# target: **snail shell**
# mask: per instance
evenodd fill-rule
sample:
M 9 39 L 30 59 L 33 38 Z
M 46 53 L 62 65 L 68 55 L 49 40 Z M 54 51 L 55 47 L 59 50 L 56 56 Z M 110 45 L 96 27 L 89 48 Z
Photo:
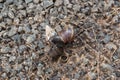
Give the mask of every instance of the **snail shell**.
M 68 28 L 68 29 L 60 31 L 58 34 L 60 38 L 64 43 L 71 42 L 73 39 L 74 32 L 72 28 Z
M 65 43 L 71 42 L 73 39 L 73 37 L 74 33 L 73 28 L 68 28 L 59 32 L 58 33 L 58 34 L 53 36 L 49 39 L 52 39 L 50 41 L 56 45 L 57 47 L 61 47 L 61 48 L 65 46 Z

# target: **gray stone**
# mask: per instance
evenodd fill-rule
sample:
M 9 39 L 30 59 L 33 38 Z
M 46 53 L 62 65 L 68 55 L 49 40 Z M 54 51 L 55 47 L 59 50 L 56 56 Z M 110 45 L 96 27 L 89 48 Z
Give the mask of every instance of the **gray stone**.
M 38 56 L 35 55 L 37 54 L 33 52 L 32 55 L 32 59 L 34 59 Z
M 32 42 L 36 39 L 36 35 L 33 34 L 33 35 L 28 36 L 26 41 L 28 42 L 26 43 L 31 43 Z
M 59 6 L 64 2 L 61 0 L 56 0 L 55 5 L 55 6 Z
M 23 31 L 23 27 L 21 26 L 19 26 L 18 31 L 19 32 Z
M 19 4 L 18 6 L 17 4 L 17 9 L 23 9 L 25 7 L 23 5 Z
M 40 49 L 43 48 L 44 48 L 43 42 L 39 41 L 38 45 Z
M 51 68 L 47 68 L 45 71 L 46 74 L 50 74 L 52 71 L 52 69 Z
M 27 14 L 26 10 L 19 10 L 20 14 L 24 16 L 25 18 Z
M 73 10 L 75 11 L 79 11 L 80 9 L 80 5 L 76 4 L 78 5 L 73 5 Z
M 29 25 L 25 25 L 23 28 L 23 30 L 26 32 L 24 33 L 29 33 L 31 31 Z
M 23 69 L 23 68 L 22 64 L 18 64 L 16 63 L 14 67 L 15 70 L 19 71 Z
M 5 22 L 1 22 L 0 25 L 0 27 L 4 27 L 5 29 L 6 25 L 5 27 Z
M 2 72 L 1 77 L 6 78 L 7 76 L 7 74 L 6 73 L 3 73 Z
M 28 5 L 29 9 L 31 9 L 35 8 L 35 5 L 33 3 L 29 3 Z
M 64 0 L 64 5 L 66 5 L 70 3 L 69 0 Z
M 38 76 L 42 75 L 43 74 L 44 74 L 43 70 L 40 69 L 42 68 L 38 68 L 37 73 Z
M 77 79 L 79 79 L 80 76 L 79 73 L 75 73 L 75 74 L 74 78 Z
M 0 2 L 3 2 L 5 0 L 0 0 Z
M 88 13 L 90 9 L 89 7 L 85 7 L 87 8 L 82 8 L 81 10 L 84 14 L 88 14 Z M 79 10 L 77 8 L 74 9 Z
M 49 6 L 53 5 L 53 1 L 51 0 L 44 0 L 43 2 L 43 6 L 44 8 L 48 8 Z
M 19 51 L 18 49 L 19 53 L 22 53 L 26 48 L 26 46 L 24 45 L 20 45 L 19 47 Z
M 8 13 L 8 15 L 12 20 L 15 16 L 14 14 L 13 11 L 10 10 Z
M 32 29 L 32 33 L 37 34 L 39 33 L 39 31 L 34 29 Z
M 108 48 L 110 50 L 116 50 L 117 48 L 117 46 L 113 43 L 109 42 L 111 43 L 109 43 L 105 45 L 107 49 Z
M 28 38 L 29 34 L 23 34 L 22 37 L 22 39 L 26 40 Z
M 91 12 L 97 12 L 98 10 L 98 8 L 95 4 L 92 9 L 91 7 Z
M 41 1 L 39 0 L 33 0 L 34 3 L 39 3 Z
M 64 10 L 64 14 L 68 14 L 66 13 L 68 12 L 67 7 L 64 6 L 63 9 Z
M 109 71 L 113 71 L 113 67 L 109 64 L 105 63 L 102 63 L 101 66 L 103 69 L 103 70 L 107 71 L 105 70 Z
M 45 28 L 46 25 L 48 25 L 44 22 L 39 25 L 43 28 Z
M 13 0 L 6 0 L 6 3 L 10 4 L 13 3 Z
M 120 77 L 120 71 L 118 70 L 119 71 L 114 71 L 116 75 L 116 77 Z
M 110 35 L 106 35 L 104 39 L 103 40 L 104 43 L 108 43 L 110 41 L 111 37 Z
M 43 8 L 39 3 L 37 6 L 36 4 L 36 10 L 40 12 L 44 9 Z
M 19 64 L 23 62 L 24 61 L 24 57 L 20 56 L 18 58 L 17 56 L 16 62 Z
M 8 18 L 7 19 L 6 21 L 8 25 L 11 25 L 12 24 L 12 20 Z
M 14 24 L 18 25 L 20 21 L 19 18 L 14 18 Z
M 9 61 L 10 62 L 15 60 L 17 58 L 14 56 L 10 56 Z
M 96 74 L 92 72 L 89 72 L 89 74 L 90 80 L 92 80 L 96 79 Z
M 117 50 L 117 51 L 120 55 L 120 45 Z
M 108 10 L 112 5 L 114 2 L 114 0 L 107 0 L 110 2 L 108 3 L 104 1 L 104 10 Z
M 11 71 L 11 66 L 7 63 L 5 63 L 4 65 L 5 69 L 4 67 L 5 72 L 7 72 L 7 73 Z
M 11 26 L 11 30 L 9 32 L 8 36 L 13 36 L 15 33 L 16 35 L 17 29 L 15 26 Z
M 72 8 L 73 5 L 72 4 L 68 4 L 67 7 L 68 8 Z
M 3 4 L 1 2 L 0 4 L 0 9 L 2 9 L 3 8 Z
M 1 13 L 3 17 L 7 17 L 8 15 L 8 11 L 6 10 Z
M 59 16 L 58 15 L 58 13 L 57 8 L 53 8 L 55 9 L 50 9 L 50 15 L 54 16 L 55 17 Z
M 26 3 L 28 3 L 32 2 L 32 0 L 25 0 Z
M 6 32 L 3 32 L 2 36 L 4 37 L 8 36 L 9 33 L 5 31 Z
M 2 53 L 7 53 L 11 51 L 11 48 L 8 46 L 4 47 L 2 47 L 1 50 Z
M 59 26 L 61 25 L 59 25 L 55 27 L 55 30 L 58 32 L 62 30 L 63 29 Z
M 13 77 L 11 77 L 10 80 L 16 80 L 18 78 L 15 76 Z
M 2 14 L 1 13 L 0 16 L 0 22 L 3 18 Z
M 23 72 L 21 72 L 18 74 L 18 78 L 19 76 L 21 80 L 26 80 L 25 76 Z

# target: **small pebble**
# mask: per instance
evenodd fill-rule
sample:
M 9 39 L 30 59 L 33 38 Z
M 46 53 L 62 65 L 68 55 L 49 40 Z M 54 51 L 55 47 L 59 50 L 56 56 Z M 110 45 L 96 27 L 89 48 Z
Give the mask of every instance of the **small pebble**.
M 114 49 L 115 51 L 117 48 L 117 46 L 113 43 L 109 43 L 105 45 L 107 46 L 106 47 L 110 50 Z
M 0 2 L 3 2 L 5 0 L 0 0 Z
M 44 48 L 44 46 L 42 42 L 40 41 L 39 40 L 38 46 L 41 48 L 39 49 Z
M 15 60 L 17 58 L 14 56 L 10 56 L 9 61 L 10 62 Z
M 55 30 L 58 32 L 62 30 L 62 29 L 59 25 L 55 27 Z
M 11 26 L 11 30 L 9 32 L 8 36 L 12 36 L 17 33 L 17 28 L 15 26 Z
M 19 4 L 18 6 L 17 4 L 17 9 L 21 9 L 21 10 L 25 7 L 23 5 Z
M 13 11 L 10 10 L 8 13 L 8 16 L 12 19 L 14 19 L 15 15 L 14 15 Z
M 110 41 L 111 37 L 110 35 L 106 35 L 104 39 L 103 40 L 104 43 L 108 43 Z
M 76 72 L 74 78 L 77 79 L 79 79 L 80 75 L 77 73 Z
M 0 16 L 0 22 L 3 18 L 2 14 L 1 13 Z
M 7 53 L 11 51 L 11 49 L 8 45 L 7 47 L 2 47 L 1 50 L 2 53 Z
M 0 25 L 0 27 L 4 27 L 5 29 L 6 25 L 5 27 L 5 22 L 1 22 Z
M 19 18 L 14 18 L 14 24 L 17 25 L 18 25 L 20 21 Z
M 26 3 L 28 3 L 32 2 L 32 0 L 25 0 Z
M 22 16 L 26 17 L 27 13 L 26 10 L 22 10 L 18 11 L 20 12 Z
M 96 78 L 96 74 L 92 72 L 89 72 L 89 79 L 91 80 L 95 80 Z
M 30 26 L 29 25 L 25 25 L 23 28 L 23 31 L 24 29 L 25 33 L 29 33 L 31 30 L 30 31 Z
M 12 20 L 8 18 L 6 22 L 7 22 L 8 25 L 11 25 L 12 24 Z
M 57 6 L 58 6 L 62 5 L 63 1 L 61 0 L 56 0 L 54 5 Z
M 64 5 L 66 5 L 70 3 L 69 0 L 64 0 Z
M 119 77 L 120 77 L 120 71 L 115 71 L 116 76 Z
M 104 63 L 102 63 L 101 66 L 104 70 L 113 71 L 113 69 L 111 65 Z
M 34 3 L 39 3 L 41 1 L 39 0 L 33 0 Z
M 44 0 L 43 2 L 43 6 L 44 8 L 48 8 L 49 6 L 53 5 L 53 1 L 49 0 Z
M 19 48 L 19 53 L 22 53 L 26 48 L 26 46 L 24 45 L 20 45 Z
M 31 43 L 32 42 L 36 39 L 36 35 L 30 35 L 31 36 L 28 36 L 26 41 L 28 42 L 26 43 Z
M 6 3 L 10 4 L 13 3 L 14 0 L 6 0 Z
M 2 72 L 1 77 L 6 78 L 7 76 L 7 74 L 6 73 L 3 73 Z
M 75 11 L 79 11 L 80 9 L 80 5 L 73 5 L 73 10 Z
M 3 4 L 1 2 L 0 4 L 0 9 L 2 9 L 3 8 Z

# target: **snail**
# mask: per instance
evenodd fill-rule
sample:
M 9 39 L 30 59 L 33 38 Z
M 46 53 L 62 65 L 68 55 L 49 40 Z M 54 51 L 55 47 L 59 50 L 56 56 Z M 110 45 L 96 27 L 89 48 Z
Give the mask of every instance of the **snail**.
M 73 41 L 74 36 L 72 35 L 74 35 L 74 31 L 72 27 L 70 27 L 68 28 L 63 30 L 58 32 L 58 33 L 51 37 L 50 36 L 50 41 L 51 45 L 52 45 L 50 50 L 49 53 L 50 57 L 52 57 L 52 59 L 56 60 L 57 59 L 61 56 L 64 56 L 64 52 L 66 48 L 66 45 L 72 41 Z

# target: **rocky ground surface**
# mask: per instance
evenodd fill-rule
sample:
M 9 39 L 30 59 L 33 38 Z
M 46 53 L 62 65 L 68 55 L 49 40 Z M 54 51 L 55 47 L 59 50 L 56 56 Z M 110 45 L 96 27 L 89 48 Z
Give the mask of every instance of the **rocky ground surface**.
M 120 80 L 120 0 L 0 0 L 0 80 Z M 60 57 L 57 61 L 53 62 L 47 54 L 53 54 L 48 51 L 50 47 L 46 41 L 45 30 L 46 24 L 57 31 L 64 29 L 68 25 L 73 26 L 77 30 L 79 34 L 75 37 L 71 47 L 66 49 L 65 53 L 67 54 L 67 57 Z

